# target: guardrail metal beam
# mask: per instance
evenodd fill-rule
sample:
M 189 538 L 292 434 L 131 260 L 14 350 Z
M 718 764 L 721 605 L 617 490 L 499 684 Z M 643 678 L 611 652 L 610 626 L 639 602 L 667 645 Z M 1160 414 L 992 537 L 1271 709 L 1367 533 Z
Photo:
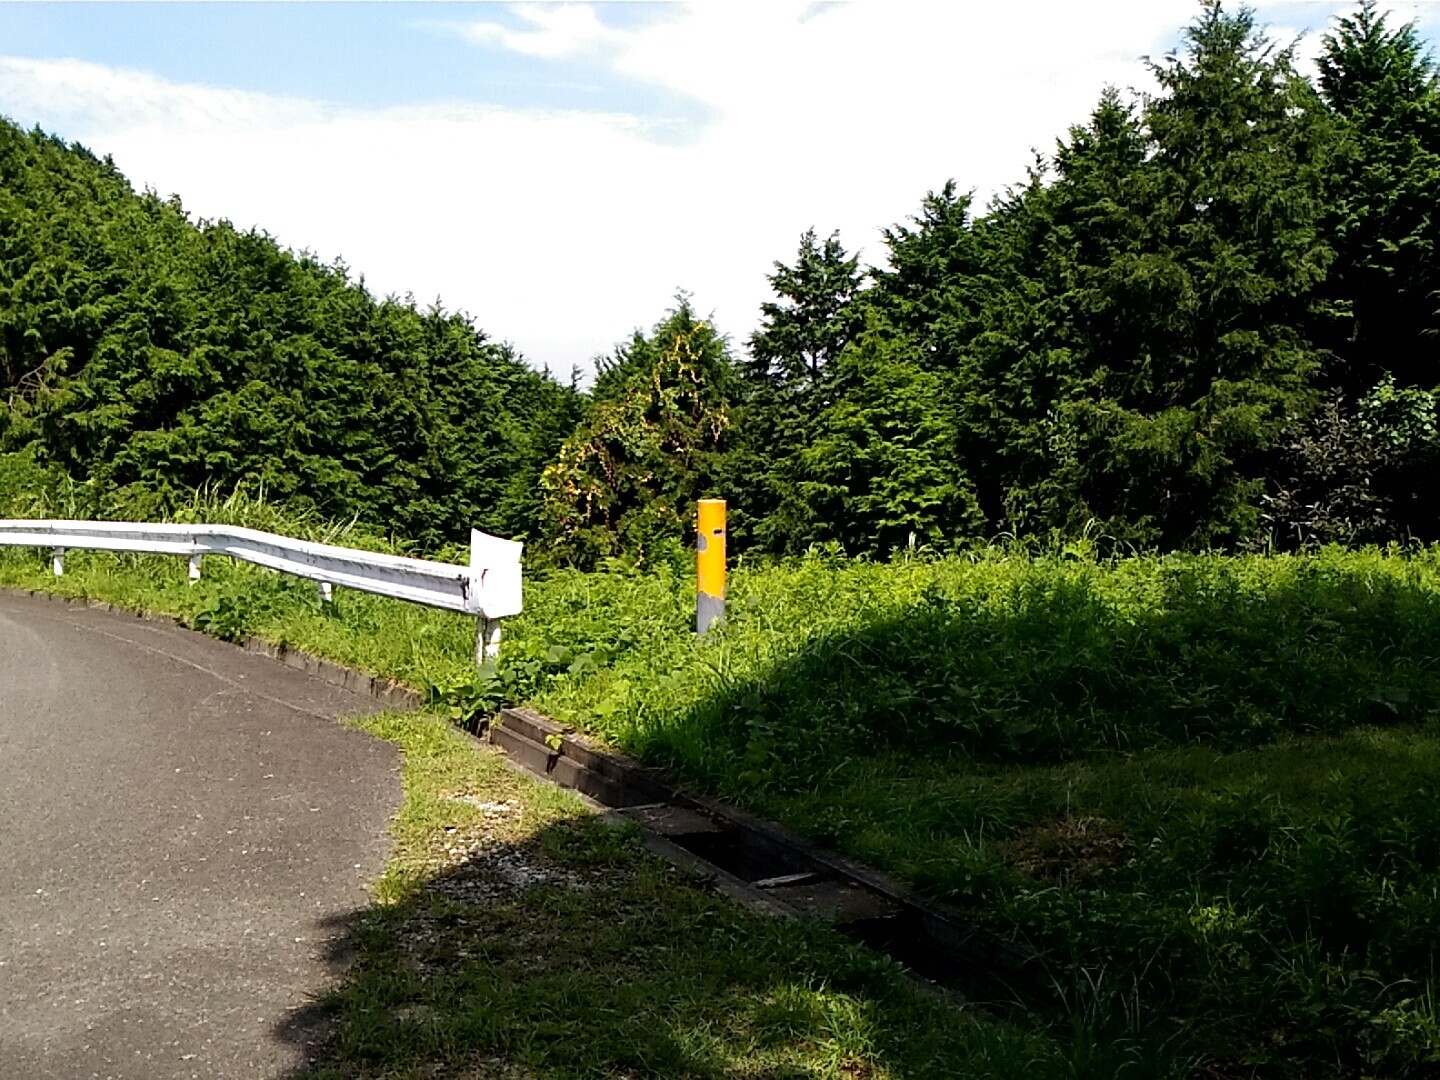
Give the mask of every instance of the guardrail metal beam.
M 499 620 L 522 611 L 522 544 L 472 530 L 470 565 L 450 564 L 305 541 L 236 526 L 92 521 L 0 519 L 0 546 L 33 547 L 52 550 L 54 574 L 63 575 L 66 550 L 83 550 L 188 556 L 190 580 L 198 580 L 205 555 L 224 555 L 276 571 L 316 581 L 322 595 L 339 586 L 478 617 L 476 662 L 496 659 L 500 640 Z

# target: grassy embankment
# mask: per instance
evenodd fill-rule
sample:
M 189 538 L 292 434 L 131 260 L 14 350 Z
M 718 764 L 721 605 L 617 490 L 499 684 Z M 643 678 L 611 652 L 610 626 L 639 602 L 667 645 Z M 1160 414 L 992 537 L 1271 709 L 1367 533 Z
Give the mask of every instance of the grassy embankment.
M 1049 955 L 1072 1025 L 1022 1052 L 1034 1067 L 1103 1074 L 1130 1058 L 1148 1075 L 1199 1060 L 1215 1075 L 1427 1075 L 1440 1057 L 1434 964 L 1440 936 L 1440 553 L 1327 552 L 1307 558 L 1169 557 L 1098 561 L 1079 553 L 1035 558 L 1014 554 L 886 566 L 809 562 L 734 574 L 728 627 L 701 646 L 690 640 L 691 594 L 684 574 L 556 574 L 530 583 L 526 616 L 510 621 L 499 684 L 468 682 L 469 627 L 460 620 L 350 594 L 323 610 L 307 587 L 240 568 L 218 568 L 196 589 L 146 560 L 77 557 L 61 588 L 176 612 L 219 634 L 258 633 L 441 691 L 463 712 L 504 690 L 757 811 L 776 817 L 902 876 L 1002 932 L 1033 942 Z M 0 562 L 0 581 L 49 585 L 34 555 Z M 925 1068 L 896 1061 L 896 1074 L 921 1075 Z M 594 899 L 560 892 L 581 910 Z M 744 934 L 782 934 L 754 923 Z M 1106 1062 L 1085 1056 L 1103 1044 Z
M 397 852 L 377 888 L 377 902 L 345 925 L 336 953 L 355 958 L 334 995 L 289 1019 L 286 1035 L 330 1029 L 332 1043 L 299 1077 L 565 1077 L 617 1075 L 663 1077 L 923 1077 L 1102 1074 L 1126 1055 L 1081 1053 L 1011 1025 L 963 1013 L 910 987 L 893 966 L 819 928 L 780 923 L 713 896 L 678 871 L 645 854 L 634 831 L 602 824 L 568 795 L 508 769 L 500 756 L 477 748 L 444 718 L 432 713 L 383 715 L 362 725 L 404 750 L 406 800 L 394 827 Z
M 530 616 L 551 644 L 522 643 L 533 665 L 553 649 L 570 649 L 577 671 L 539 682 L 537 704 L 719 793 L 883 867 L 1049 955 L 1060 990 L 1140 1039 L 1193 1049 L 1223 1075 L 1429 1075 L 1440 1060 L 1434 965 L 1440 938 L 1440 554 L 1330 551 L 1309 557 L 1141 557 L 1101 562 L 1077 552 L 1034 558 L 995 551 L 970 559 L 883 566 L 807 564 L 736 574 L 725 637 L 697 648 L 685 631 L 690 606 L 677 580 L 552 579 Z M 620 627 L 659 626 L 645 642 L 623 642 Z

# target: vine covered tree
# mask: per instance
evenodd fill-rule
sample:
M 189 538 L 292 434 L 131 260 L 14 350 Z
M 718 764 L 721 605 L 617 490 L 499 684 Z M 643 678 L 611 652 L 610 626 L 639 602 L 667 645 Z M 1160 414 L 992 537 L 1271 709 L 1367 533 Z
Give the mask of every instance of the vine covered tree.
M 600 366 L 601 383 L 582 422 L 560 448 L 557 458 L 545 471 L 541 480 L 548 536 L 556 560 L 590 567 L 610 557 L 627 557 L 641 561 L 681 542 L 697 501 L 714 490 L 729 442 L 738 376 L 724 339 L 709 322 L 698 318 L 683 294 L 674 309 L 647 335 L 639 332 Z

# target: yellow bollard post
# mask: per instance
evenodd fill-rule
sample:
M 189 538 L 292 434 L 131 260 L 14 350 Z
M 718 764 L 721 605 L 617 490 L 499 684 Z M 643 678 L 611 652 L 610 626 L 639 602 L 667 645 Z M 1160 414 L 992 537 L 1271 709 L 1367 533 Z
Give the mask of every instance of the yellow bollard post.
M 696 633 L 703 637 L 712 624 L 724 621 L 726 564 L 726 502 L 722 499 L 701 499 L 698 504 L 697 547 L 697 585 Z

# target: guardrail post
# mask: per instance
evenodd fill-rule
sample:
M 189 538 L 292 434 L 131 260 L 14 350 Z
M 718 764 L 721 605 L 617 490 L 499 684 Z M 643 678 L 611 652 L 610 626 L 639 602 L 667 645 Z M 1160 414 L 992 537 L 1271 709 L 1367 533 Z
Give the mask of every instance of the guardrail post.
M 317 583 L 317 590 L 319 598 L 322 603 L 329 603 L 333 601 L 333 585 L 329 582 L 321 581 Z
M 197 582 L 201 579 L 201 568 L 202 556 L 199 554 L 192 554 L 189 559 L 188 579 L 191 585 Z
M 485 618 L 482 614 L 477 621 L 477 632 L 475 658 L 478 667 L 498 659 L 502 632 L 501 620 Z
M 714 623 L 723 623 L 725 614 L 726 540 L 726 502 L 722 499 L 703 499 L 698 502 L 697 541 L 697 587 L 696 634 L 702 638 Z
M 53 549 L 52 556 L 52 568 L 54 576 L 58 577 L 64 575 L 64 560 L 66 548 L 58 547 Z
M 522 543 L 493 536 L 477 530 L 472 530 L 468 591 L 468 609 L 477 615 L 475 658 L 477 666 L 483 666 L 498 659 L 501 639 L 501 617 L 520 614 L 522 607 Z

